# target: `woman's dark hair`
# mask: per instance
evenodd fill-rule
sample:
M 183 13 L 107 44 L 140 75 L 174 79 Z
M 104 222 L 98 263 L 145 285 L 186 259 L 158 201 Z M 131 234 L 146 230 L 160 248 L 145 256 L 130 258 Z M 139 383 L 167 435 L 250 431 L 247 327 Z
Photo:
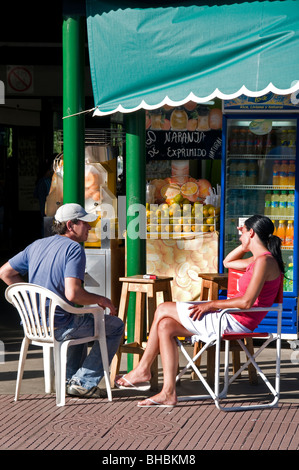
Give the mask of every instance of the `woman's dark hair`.
M 270 252 L 277 262 L 281 271 L 283 274 L 285 270 L 281 252 L 281 239 L 273 234 L 274 230 L 274 225 L 272 221 L 267 217 L 263 215 L 254 215 L 246 220 L 245 223 L 247 230 L 253 229 L 256 234 L 257 234 L 261 241 Z

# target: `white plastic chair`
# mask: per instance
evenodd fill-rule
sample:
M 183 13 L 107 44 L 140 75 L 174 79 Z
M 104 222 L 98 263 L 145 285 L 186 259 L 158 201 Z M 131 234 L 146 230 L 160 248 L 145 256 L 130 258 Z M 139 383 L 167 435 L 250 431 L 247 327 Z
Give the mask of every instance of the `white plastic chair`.
M 51 359 L 50 348 L 53 348 L 54 352 L 55 384 L 56 396 L 56 406 L 65 406 L 65 393 L 67 350 L 69 346 L 94 341 L 99 341 L 103 365 L 105 382 L 107 391 L 108 400 L 112 402 L 112 396 L 110 384 L 108 354 L 106 340 L 104 312 L 101 307 L 90 306 L 82 308 L 73 307 L 68 304 L 58 296 L 46 288 L 36 285 L 28 283 L 17 283 L 8 287 L 5 292 L 5 296 L 6 300 L 14 305 L 17 309 L 21 318 L 24 331 L 24 337 L 21 348 L 18 369 L 15 397 L 16 402 L 19 397 L 21 384 L 28 348 L 30 344 L 43 347 L 44 361 L 45 387 L 45 393 L 51 393 L 53 384 L 53 367 L 51 367 Z M 56 341 L 54 334 L 54 319 L 55 311 L 57 306 L 72 314 L 79 314 L 92 313 L 94 316 L 94 336 L 87 337 L 62 341 Z
M 208 395 L 200 395 L 185 397 L 180 397 L 178 401 L 193 400 L 213 399 L 217 408 L 223 411 L 229 411 L 248 410 L 273 407 L 277 406 L 280 392 L 280 369 L 281 347 L 281 332 L 282 310 L 282 289 L 278 295 L 279 303 L 270 307 L 264 308 L 258 307 L 249 309 L 245 311 L 272 311 L 277 312 L 277 329 L 276 333 L 265 333 L 225 334 L 221 335 L 221 317 L 226 313 L 237 311 L 240 309 L 225 309 L 221 311 L 218 335 L 208 343 L 192 358 L 190 356 L 180 340 L 176 339 L 181 351 L 186 358 L 188 362 L 187 366 L 177 375 L 177 382 L 188 369 L 192 368 L 208 392 Z M 229 386 L 240 374 L 251 362 L 274 397 L 271 402 L 245 406 L 236 406 L 230 407 L 221 405 L 221 400 L 227 398 L 227 394 Z M 274 388 L 257 363 L 256 358 L 272 341 L 276 341 L 276 371 Z M 210 347 L 216 345 L 215 356 L 215 379 L 214 390 L 209 385 L 194 362 Z M 231 378 L 229 375 L 229 340 L 236 340 L 245 353 L 248 359 Z M 264 338 L 265 340 L 255 353 L 251 354 L 246 347 L 243 340 L 247 337 L 258 338 Z M 225 340 L 224 388 L 220 392 L 220 361 L 221 341 Z M 196 336 L 192 336 L 194 341 L 200 340 Z

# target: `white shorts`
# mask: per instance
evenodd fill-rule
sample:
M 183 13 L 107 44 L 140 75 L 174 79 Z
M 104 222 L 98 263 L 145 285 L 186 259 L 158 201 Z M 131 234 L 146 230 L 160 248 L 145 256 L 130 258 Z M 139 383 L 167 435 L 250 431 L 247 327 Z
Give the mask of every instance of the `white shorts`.
M 200 341 L 207 342 L 217 338 L 219 330 L 219 324 L 220 312 L 215 312 L 207 313 L 198 320 L 193 320 L 190 316 L 189 306 L 193 304 L 198 304 L 203 302 L 193 301 L 195 302 L 176 302 L 177 311 L 182 325 L 190 332 L 190 336 L 194 336 L 191 342 Z M 249 333 L 251 331 L 240 323 L 229 313 L 225 313 L 222 317 L 221 324 L 221 334 L 234 332 L 235 333 Z

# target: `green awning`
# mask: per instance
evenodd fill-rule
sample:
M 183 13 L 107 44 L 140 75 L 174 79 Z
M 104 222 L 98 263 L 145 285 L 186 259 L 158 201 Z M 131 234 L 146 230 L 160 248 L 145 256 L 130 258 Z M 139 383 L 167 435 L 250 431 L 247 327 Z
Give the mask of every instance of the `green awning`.
M 140 108 L 155 109 L 167 104 L 177 106 L 191 100 L 202 103 L 215 98 L 230 99 L 240 95 L 259 96 L 271 91 L 278 94 L 289 94 L 299 88 L 299 0 L 241 2 L 233 4 L 209 1 L 204 4 L 197 2 L 171 2 L 171 6 L 148 6 L 146 2 L 129 2 L 122 7 L 126 2 L 103 2 L 99 0 L 86 0 L 88 38 L 92 84 L 96 109 L 95 114 L 135 111 Z

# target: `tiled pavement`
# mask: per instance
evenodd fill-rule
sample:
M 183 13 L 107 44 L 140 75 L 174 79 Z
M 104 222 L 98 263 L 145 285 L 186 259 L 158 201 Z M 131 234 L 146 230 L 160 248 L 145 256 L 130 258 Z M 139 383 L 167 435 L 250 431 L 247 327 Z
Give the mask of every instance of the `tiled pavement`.
M 198 450 L 299 450 L 299 369 L 296 358 L 299 354 L 293 352 L 285 342 L 282 353 L 281 382 L 281 399 L 278 407 L 271 410 L 260 410 L 224 413 L 217 410 L 212 401 L 182 401 L 173 409 L 150 408 L 139 409 L 136 405 L 141 396 L 134 392 L 113 390 L 113 403 L 109 403 L 104 399 L 91 399 L 87 400 L 67 398 L 65 407 L 59 409 L 55 404 L 55 395 L 44 395 L 42 360 L 41 350 L 33 347 L 30 351 L 22 384 L 22 395 L 17 403 L 13 399 L 20 341 L 11 331 L 2 329 L 2 333 L 5 337 L 5 363 L 0 365 L 0 450 L 98 450 L 109 452 L 101 454 L 103 459 L 122 455 L 126 458 L 137 456 L 144 463 L 153 457 L 153 453 L 161 452 L 191 459 L 193 455 L 198 459 Z M 249 399 L 259 401 L 265 394 L 264 386 L 260 383 L 256 386 L 249 385 L 246 372 L 231 389 L 235 401 L 244 402 Z M 198 393 L 202 386 L 196 381 L 191 381 L 187 374 L 178 387 L 178 392 L 181 396 Z M 274 349 L 269 349 L 261 356 L 261 363 L 274 376 Z M 150 396 L 150 391 L 144 395 Z M 140 455 L 137 451 L 144 451 Z

